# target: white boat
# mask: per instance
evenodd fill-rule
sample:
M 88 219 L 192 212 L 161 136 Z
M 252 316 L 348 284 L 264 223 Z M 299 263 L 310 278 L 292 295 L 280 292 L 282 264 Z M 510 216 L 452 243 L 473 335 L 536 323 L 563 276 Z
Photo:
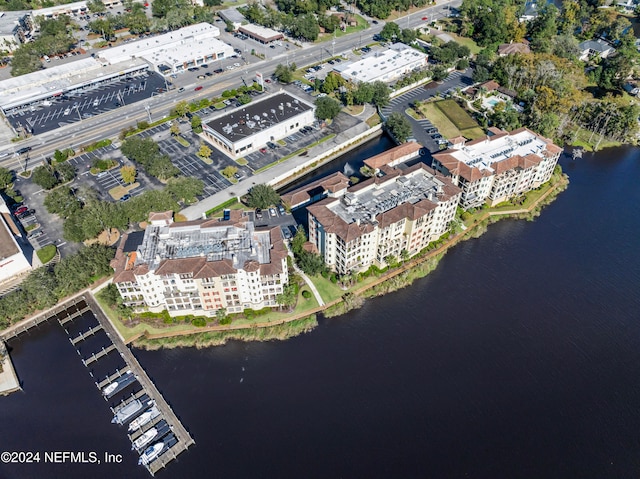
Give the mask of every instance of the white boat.
M 124 406 L 116 409 L 114 418 L 113 418 L 112 422 L 120 424 L 123 424 L 136 413 L 141 410 L 144 406 L 140 400 L 137 399 Z
M 132 444 L 132 449 L 140 450 L 148 444 L 152 440 L 157 436 L 158 432 L 157 428 L 153 427 L 147 431 L 135 440 Z
M 155 405 L 154 405 L 143 413 L 129 424 L 129 432 L 134 431 L 142 427 L 149 422 L 159 415 L 160 415 L 160 412 Z
M 160 454 L 164 447 L 164 442 L 159 442 L 146 449 L 140 457 L 139 462 L 140 465 L 147 465 L 156 458 Z
M 107 396 L 114 392 L 118 386 L 118 381 L 115 381 L 103 388 L 102 392 L 104 396 Z

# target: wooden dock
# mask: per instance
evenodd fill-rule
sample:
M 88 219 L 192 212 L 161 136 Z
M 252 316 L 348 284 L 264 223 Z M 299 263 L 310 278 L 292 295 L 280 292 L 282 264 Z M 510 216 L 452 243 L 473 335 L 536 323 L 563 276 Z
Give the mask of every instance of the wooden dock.
M 99 331 L 103 329 L 102 325 L 98 324 L 98 325 L 83 333 L 80 333 L 76 338 L 72 339 L 70 339 L 71 342 L 74 346 L 79 342 L 94 334 Z
M 118 349 L 116 345 L 112 343 L 112 344 L 103 349 L 97 353 L 93 353 L 89 358 L 85 359 L 82 360 L 84 365 L 87 366 L 105 356 L 115 349 Z
M 157 459 L 147 466 L 148 471 L 153 475 L 178 455 L 186 450 L 195 443 L 172 409 L 157 389 L 128 347 L 124 343 L 118 333 L 91 296 L 87 296 L 85 300 L 90 308 L 94 313 L 98 321 L 110 338 L 114 346 L 120 353 L 142 387 L 142 391 L 155 401 L 157 407 L 161 414 L 158 418 L 165 419 L 171 428 L 173 433 L 178 441 L 174 446 Z
M 10 327 L 0 334 L 0 339 L 6 341 L 14 338 L 34 327 L 50 319 L 55 318 L 63 325 L 88 311 L 89 307 L 83 297 L 77 297 L 70 303 L 66 303 L 36 316 L 30 319 Z M 75 311 L 71 310 L 75 307 Z
M 117 371 L 100 382 L 96 382 L 96 386 L 97 386 L 99 390 L 101 390 L 116 379 L 123 376 L 129 370 L 126 368 L 121 368 L 123 369 L 115 370 Z

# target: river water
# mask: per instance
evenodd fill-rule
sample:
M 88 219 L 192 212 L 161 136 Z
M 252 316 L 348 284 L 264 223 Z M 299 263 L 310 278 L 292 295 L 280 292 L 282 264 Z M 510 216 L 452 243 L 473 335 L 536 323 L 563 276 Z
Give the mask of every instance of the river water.
M 205 350 L 185 349 L 151 352 L 135 350 L 135 354 L 197 442 L 158 476 L 172 478 L 531 478 L 637 478 L 640 474 L 640 227 L 639 205 L 640 149 L 619 148 L 562 162 L 571 179 L 571 186 L 533 222 L 507 220 L 491 226 L 485 235 L 454 247 L 431 275 L 398 292 L 366 302 L 363 308 L 338 318 L 323 320 L 315 331 L 289 341 L 251 344 L 237 343 Z M 9 344 L 24 391 L 0 400 L 0 449 L 14 451 L 90 451 L 124 455 L 121 464 L 0 464 L 0 478 L 144 478 L 150 476 L 140 467 L 122 428 L 110 424 L 110 412 L 59 324 L 51 323 Z

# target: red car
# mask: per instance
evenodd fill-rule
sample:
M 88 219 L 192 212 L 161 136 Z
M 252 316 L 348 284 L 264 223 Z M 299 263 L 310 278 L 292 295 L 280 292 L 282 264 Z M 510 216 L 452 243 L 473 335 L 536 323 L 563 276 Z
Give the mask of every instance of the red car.
M 271 80 L 268 78 L 267 77 L 264 81 L 267 83 L 271 83 Z
M 264 148 L 260 148 L 260 152 L 264 154 L 267 152 L 267 149 L 263 147 Z
M 428 17 L 426 16 L 424 17 L 422 17 L 423 22 L 424 21 L 427 21 L 428 19 Z
M 15 210 L 14 215 L 17 216 L 27 211 L 28 209 L 28 207 L 23 205 L 24 206 L 21 206 L 17 209 Z
M 193 90 L 198 91 L 203 89 L 203 88 L 202 86 L 198 86 Z

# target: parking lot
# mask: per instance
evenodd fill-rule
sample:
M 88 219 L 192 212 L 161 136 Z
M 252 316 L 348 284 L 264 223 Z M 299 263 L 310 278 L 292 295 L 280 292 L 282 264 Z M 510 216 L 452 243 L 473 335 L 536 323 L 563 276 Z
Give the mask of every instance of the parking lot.
M 122 178 L 120 171 L 121 166 L 132 165 L 137 167 L 136 183 L 140 185 L 128 192 L 131 197 L 137 196 L 150 189 L 162 188 L 162 184 L 157 179 L 147 176 L 146 173 L 121 154 L 118 148 L 112 145 L 90 152 L 81 154 L 68 160 L 70 164 L 74 165 L 77 169 L 77 176 L 71 187 L 78 187 L 82 186 L 87 187 L 95 191 L 99 199 L 107 201 L 116 201 L 108 192 L 113 188 L 119 186 L 126 186 Z M 118 166 L 110 170 L 94 175 L 90 173 L 90 169 L 96 159 L 113 159 L 118 162 Z
M 165 88 L 165 81 L 159 74 L 152 72 L 135 73 L 101 85 L 96 85 L 62 95 L 49 100 L 41 101 L 36 104 L 7 112 L 7 119 L 17 130 L 26 128 L 35 135 L 56 129 L 63 125 L 80 121 L 117 108 L 123 105 L 134 103 L 152 97 Z

